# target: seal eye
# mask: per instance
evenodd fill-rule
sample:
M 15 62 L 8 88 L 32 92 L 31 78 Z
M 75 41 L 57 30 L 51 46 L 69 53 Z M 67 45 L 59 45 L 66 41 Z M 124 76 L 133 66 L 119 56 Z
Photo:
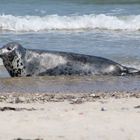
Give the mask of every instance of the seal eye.
M 8 51 L 12 50 L 12 47 L 9 46 L 8 48 L 7 46 L 7 50 L 10 50 Z

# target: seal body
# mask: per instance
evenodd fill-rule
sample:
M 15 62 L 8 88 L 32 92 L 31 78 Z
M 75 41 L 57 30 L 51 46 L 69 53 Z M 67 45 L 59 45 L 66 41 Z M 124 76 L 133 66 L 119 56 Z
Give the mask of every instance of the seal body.
M 139 70 L 132 68 L 128 68 L 108 59 L 100 57 L 81 54 L 62 52 L 55 51 L 35 50 L 27 49 L 23 48 L 20 44 L 15 42 L 11 42 L 3 46 L 0 50 L 0 57 L 2 58 L 4 65 L 9 73 L 12 77 L 29 76 L 40 76 L 49 75 L 53 76 L 60 75 L 117 75 L 136 74 L 140 74 Z

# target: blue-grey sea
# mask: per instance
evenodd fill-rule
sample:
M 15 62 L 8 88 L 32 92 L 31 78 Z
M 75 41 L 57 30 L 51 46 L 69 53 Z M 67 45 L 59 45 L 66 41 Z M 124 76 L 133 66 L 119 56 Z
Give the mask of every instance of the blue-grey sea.
M 140 0 L 74 0 L 0 0 L 0 47 L 7 43 L 11 41 L 16 41 L 20 43 L 27 48 L 53 50 L 63 51 L 79 53 L 94 55 L 108 58 L 127 66 L 134 67 L 140 69 Z M 127 78 L 119 81 L 123 81 L 120 89 L 124 90 L 123 88 L 126 81 L 131 85 L 133 85 L 130 89 L 137 89 L 139 84 L 139 79 L 132 83 L 133 79 L 128 82 Z M 0 70 L 0 77 L 9 77 L 8 73 L 2 68 Z M 40 84 L 36 88 L 42 90 Z M 2 84 L 6 84 L 2 82 L 0 87 L 5 88 Z M 101 89 L 100 84 L 99 84 L 97 89 Z M 97 88 L 92 89 L 93 86 L 91 84 L 91 91 Z M 0 61 L 0 65 L 3 65 L 2 61 Z M 69 86 L 65 85 L 66 90 Z M 129 89 L 127 85 L 125 89 Z M 106 85 L 105 89 L 109 85 Z M 20 86 L 22 87 L 22 83 Z M 46 90 L 47 88 L 43 89 Z

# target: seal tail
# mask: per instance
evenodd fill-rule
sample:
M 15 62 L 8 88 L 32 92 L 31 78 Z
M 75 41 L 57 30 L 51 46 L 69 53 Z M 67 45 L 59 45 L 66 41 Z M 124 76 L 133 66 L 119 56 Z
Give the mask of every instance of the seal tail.
M 123 72 L 122 70 L 122 75 L 140 75 L 140 70 L 130 67 L 124 67 Z

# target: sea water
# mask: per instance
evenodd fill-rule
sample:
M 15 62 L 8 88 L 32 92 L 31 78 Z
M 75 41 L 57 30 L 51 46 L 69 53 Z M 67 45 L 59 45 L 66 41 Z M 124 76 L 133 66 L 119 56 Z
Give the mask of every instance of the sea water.
M 110 59 L 119 63 L 123 65 L 140 69 L 140 4 L 139 0 L 76 0 L 11 0 L 0 0 L 0 47 L 7 43 L 11 41 L 16 41 L 22 44 L 26 48 L 63 51 L 68 52 L 72 52 L 93 55 L 104 57 Z M 0 74 L 1 77 L 8 76 L 5 72 L 6 71 L 1 69 Z M 2 61 L 0 61 L 0 65 L 3 65 Z

